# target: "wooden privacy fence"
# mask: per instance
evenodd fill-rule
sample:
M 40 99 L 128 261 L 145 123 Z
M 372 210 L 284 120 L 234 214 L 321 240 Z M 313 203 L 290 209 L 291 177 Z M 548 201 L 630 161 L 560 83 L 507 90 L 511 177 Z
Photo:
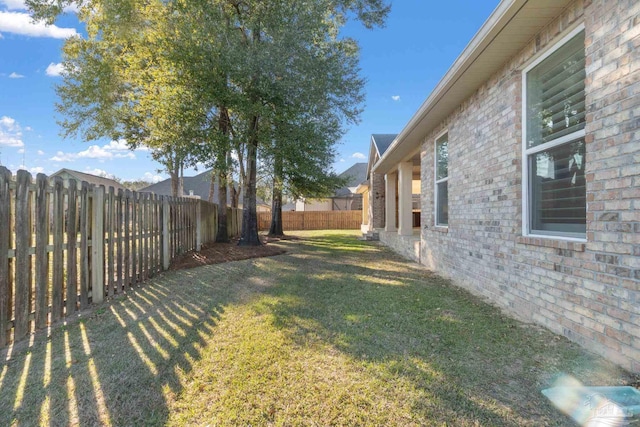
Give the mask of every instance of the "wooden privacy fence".
M 296 212 L 290 211 L 282 212 L 283 230 L 314 230 L 347 229 L 360 229 L 362 220 L 362 210 L 354 210 L 352 211 L 304 211 Z M 258 212 L 258 223 L 259 230 L 268 230 L 271 222 L 271 212 Z
M 102 302 L 104 298 L 125 292 L 133 286 L 168 268 L 171 260 L 178 255 L 193 250 L 199 250 L 202 244 L 214 241 L 217 228 L 217 206 L 197 199 L 168 197 L 97 187 L 71 180 L 66 185 L 59 176 L 50 181 L 44 174 L 38 174 L 34 184 L 28 171 L 18 171 L 16 181 L 12 179 L 10 171 L 0 165 L 0 348 L 13 341 L 18 341 L 31 333 L 92 304 Z M 229 210 L 229 235 L 239 235 L 239 209 Z

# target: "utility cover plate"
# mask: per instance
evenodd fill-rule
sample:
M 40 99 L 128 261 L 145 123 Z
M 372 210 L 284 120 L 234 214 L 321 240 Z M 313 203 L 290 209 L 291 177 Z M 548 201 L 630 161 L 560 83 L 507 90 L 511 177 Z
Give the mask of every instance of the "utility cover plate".
M 542 390 L 543 394 L 559 409 L 571 417 L 581 425 L 615 425 L 619 426 L 628 425 L 640 425 L 640 409 L 640 391 L 633 387 L 627 386 L 583 387 L 555 387 Z

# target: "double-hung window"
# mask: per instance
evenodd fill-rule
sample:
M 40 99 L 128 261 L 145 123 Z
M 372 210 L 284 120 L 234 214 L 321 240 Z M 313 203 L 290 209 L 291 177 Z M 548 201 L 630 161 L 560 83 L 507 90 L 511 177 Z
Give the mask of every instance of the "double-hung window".
M 435 220 L 436 226 L 448 226 L 448 133 L 437 138 L 435 144 Z
M 523 71 L 523 195 L 523 234 L 528 235 L 537 235 L 584 239 L 586 230 L 585 149 L 585 46 L 584 29 L 580 27 L 570 33 L 544 55 Z

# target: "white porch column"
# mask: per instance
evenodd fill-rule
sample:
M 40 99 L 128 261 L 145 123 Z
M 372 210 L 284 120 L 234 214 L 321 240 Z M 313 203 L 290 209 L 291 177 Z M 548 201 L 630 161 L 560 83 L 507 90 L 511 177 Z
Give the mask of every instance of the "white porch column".
M 398 230 L 398 234 L 403 235 L 413 235 L 412 204 L 412 176 L 413 162 L 404 162 L 399 164 L 398 174 L 399 176 L 398 184 L 399 200 L 399 212 L 398 219 L 399 225 Z
M 385 175 L 385 231 L 396 231 L 396 195 L 397 173 L 393 172 Z

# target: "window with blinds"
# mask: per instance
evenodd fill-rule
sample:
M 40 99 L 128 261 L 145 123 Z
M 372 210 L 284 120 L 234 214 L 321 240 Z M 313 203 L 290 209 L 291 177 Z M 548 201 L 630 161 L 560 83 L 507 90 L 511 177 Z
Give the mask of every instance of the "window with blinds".
M 527 73 L 527 126 L 528 148 L 552 141 L 556 139 L 583 129 L 585 124 L 585 75 L 584 31 L 582 32 Z
M 579 238 L 585 238 L 586 229 L 585 151 L 584 137 L 585 115 L 585 63 L 584 30 L 575 31 L 548 54 L 524 71 L 525 85 L 526 119 L 524 141 L 524 151 L 526 158 L 524 170 L 528 205 L 525 213 L 529 220 L 526 233 Z

